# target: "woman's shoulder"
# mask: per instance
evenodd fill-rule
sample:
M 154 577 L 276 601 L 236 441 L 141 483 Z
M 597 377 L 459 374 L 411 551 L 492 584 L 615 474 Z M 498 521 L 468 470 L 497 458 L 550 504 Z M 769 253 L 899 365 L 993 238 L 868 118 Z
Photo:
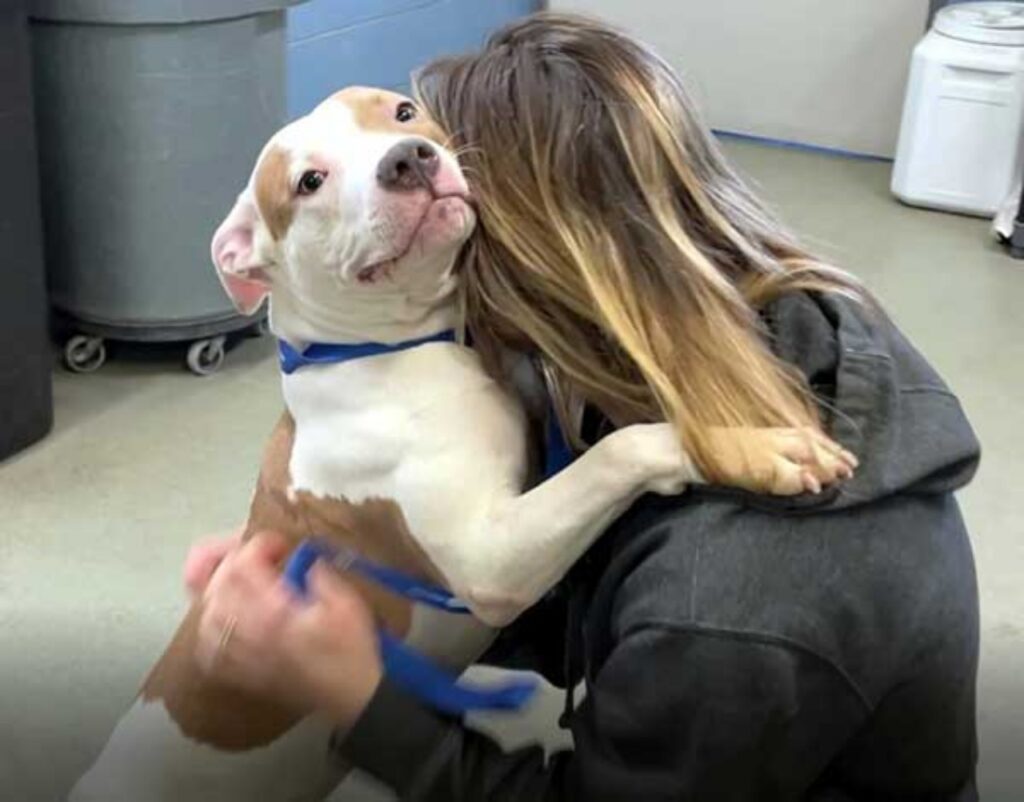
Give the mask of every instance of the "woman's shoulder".
M 895 495 L 911 493 L 943 493 L 963 487 L 973 478 L 980 456 L 980 446 L 961 405 L 944 380 L 877 303 L 870 300 L 858 301 L 837 294 L 797 293 L 778 299 L 764 311 L 777 355 L 803 372 L 819 399 L 822 417 L 830 436 L 859 457 L 861 465 L 853 481 L 842 486 L 832 508 L 853 507 Z

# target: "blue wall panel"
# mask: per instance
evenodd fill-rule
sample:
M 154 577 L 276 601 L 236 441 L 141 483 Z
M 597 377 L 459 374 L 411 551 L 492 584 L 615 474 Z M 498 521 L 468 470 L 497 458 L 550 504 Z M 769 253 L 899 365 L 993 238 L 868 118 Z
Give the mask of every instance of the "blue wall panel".
M 479 45 L 489 31 L 507 21 L 540 7 L 540 0 L 314 0 L 291 10 L 289 18 L 289 55 L 288 106 L 290 118 L 306 113 L 333 91 L 350 84 L 361 84 L 407 90 L 409 74 L 414 68 L 439 55 L 461 52 Z

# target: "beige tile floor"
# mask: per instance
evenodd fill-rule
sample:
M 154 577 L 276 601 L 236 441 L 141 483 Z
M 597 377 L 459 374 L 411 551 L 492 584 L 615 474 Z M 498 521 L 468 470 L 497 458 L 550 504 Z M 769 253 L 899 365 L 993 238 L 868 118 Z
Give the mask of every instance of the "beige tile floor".
M 116 359 L 94 376 L 55 375 L 56 427 L 49 439 L 0 467 L 0 777 L 0 798 L 28 802 L 59 799 L 93 756 L 176 623 L 184 603 L 178 572 L 188 543 L 197 536 L 232 525 L 244 512 L 263 440 L 280 408 L 271 344 L 248 340 L 232 353 L 222 373 L 202 380 L 180 371 L 177 356 Z M 730 142 L 728 151 L 809 241 L 864 277 L 961 396 L 986 448 L 983 469 L 962 498 L 973 534 L 981 582 L 984 623 L 980 699 L 982 789 L 988 802 L 1024 801 L 1024 459 L 1024 263 L 1013 262 L 990 243 L 983 221 L 902 208 L 887 195 L 888 166 Z M 551 695 L 529 719 L 506 721 L 499 725 L 513 741 L 539 734 L 557 741 L 553 725 L 558 699 Z M 358 782 L 339 791 L 335 799 L 385 799 Z

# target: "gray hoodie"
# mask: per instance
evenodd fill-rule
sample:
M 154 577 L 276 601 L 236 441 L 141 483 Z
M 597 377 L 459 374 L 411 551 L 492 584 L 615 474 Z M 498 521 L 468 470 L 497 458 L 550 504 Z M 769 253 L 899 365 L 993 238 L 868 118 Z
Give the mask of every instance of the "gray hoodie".
M 488 738 L 422 707 L 385 680 L 357 725 L 335 749 L 412 800 L 677 800 L 767 802 L 773 800 L 963 802 L 976 799 L 975 679 L 978 647 L 977 590 L 969 541 L 952 491 L 970 482 L 979 460 L 979 446 L 956 399 L 936 373 L 882 314 L 834 297 L 796 295 L 776 303 L 765 316 L 778 354 L 803 369 L 822 400 L 830 433 L 862 459 L 855 479 L 821 496 L 781 500 L 708 486 L 674 499 L 646 497 L 614 524 L 556 592 L 508 629 L 491 655 L 495 661 L 538 670 L 565 688 L 585 678 L 587 697 L 564 718 L 573 731 L 574 748 L 546 759 L 539 747 L 504 753 Z

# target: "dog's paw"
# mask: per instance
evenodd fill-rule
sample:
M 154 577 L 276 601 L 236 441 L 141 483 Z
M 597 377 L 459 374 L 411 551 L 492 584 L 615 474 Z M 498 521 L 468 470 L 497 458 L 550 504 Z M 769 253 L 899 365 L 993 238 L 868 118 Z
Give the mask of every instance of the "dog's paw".
M 722 483 L 761 493 L 789 496 L 805 493 L 819 493 L 824 487 L 852 477 L 859 462 L 854 455 L 819 431 L 811 428 L 744 428 L 716 428 L 712 433 L 713 446 L 722 476 L 718 477 Z

